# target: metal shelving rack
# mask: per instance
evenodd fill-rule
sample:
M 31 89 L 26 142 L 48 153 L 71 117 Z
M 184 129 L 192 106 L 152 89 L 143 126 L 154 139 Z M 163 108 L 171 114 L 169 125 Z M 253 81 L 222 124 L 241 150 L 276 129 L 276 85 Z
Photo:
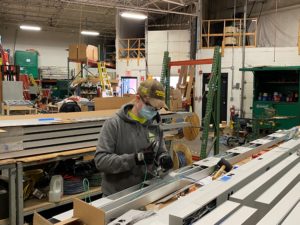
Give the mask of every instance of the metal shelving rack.
M 16 167 L 15 160 L 11 159 L 6 159 L 8 160 L 0 160 L 0 171 L 2 171 L 2 175 L 5 175 L 9 177 L 9 191 L 8 189 L 9 195 L 9 216 L 8 220 L 9 221 L 4 220 L 0 220 L 0 224 L 7 224 L 7 221 L 11 225 L 16 225 L 16 216 L 17 214 L 15 200 L 16 202 Z M 0 206 L 3 207 L 3 206 L 4 205 Z
M 85 149 L 70 151 L 63 152 L 58 156 L 52 153 L 50 154 L 40 155 L 22 158 L 17 159 L 16 166 L 16 178 L 17 176 L 16 183 L 16 200 L 17 216 L 16 214 L 17 220 L 17 224 L 24 224 L 24 216 L 30 215 L 34 213 L 34 212 L 38 212 L 50 209 L 59 206 L 71 203 L 73 198 L 84 198 L 88 195 L 93 196 L 101 194 L 101 188 L 93 188 L 88 192 L 84 192 L 79 194 L 73 195 L 64 196 L 60 202 L 56 203 L 51 203 L 44 199 L 40 201 L 36 200 L 26 200 L 24 203 L 23 196 L 23 174 L 24 168 L 31 166 L 35 166 L 68 159 L 94 155 L 95 148 L 88 148 L 90 149 Z
M 81 78 L 84 77 L 84 71 L 85 71 L 93 76 L 95 75 L 89 71 L 89 67 L 92 68 L 96 68 L 98 67 L 97 63 L 98 63 L 97 61 L 93 61 L 86 59 L 88 58 L 81 60 L 73 60 L 68 58 L 67 61 L 67 65 L 68 77 L 69 83 L 70 81 L 68 88 L 68 95 L 70 95 L 70 85 L 73 80 L 74 79 L 78 76 L 80 75 Z M 73 77 L 71 77 L 70 70 L 70 63 L 73 63 L 71 62 L 80 64 L 80 71 Z

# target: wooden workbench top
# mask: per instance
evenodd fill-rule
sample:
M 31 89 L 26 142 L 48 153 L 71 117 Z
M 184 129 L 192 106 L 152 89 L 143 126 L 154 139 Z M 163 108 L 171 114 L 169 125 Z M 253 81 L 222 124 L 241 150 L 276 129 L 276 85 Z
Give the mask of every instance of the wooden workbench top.
M 11 164 L 16 163 L 16 160 L 14 159 L 6 159 L 4 160 L 0 160 L 0 166 L 4 165 L 8 165 Z
M 75 155 L 82 154 L 96 151 L 96 147 L 91 147 L 89 148 L 85 148 L 81 149 L 71 150 L 46 154 L 32 156 L 19 158 L 15 159 L 16 162 L 30 163 L 31 162 L 41 161 L 55 158 L 60 157 L 70 156 Z
M 72 120 L 76 119 L 83 118 L 104 117 L 109 117 L 115 115 L 115 113 L 118 111 L 116 110 L 103 110 L 99 111 L 95 111 L 81 112 L 63 113 L 47 114 L 25 115 L 3 116 L 0 116 L 0 120 L 27 120 L 45 118 L 59 118 L 63 120 Z

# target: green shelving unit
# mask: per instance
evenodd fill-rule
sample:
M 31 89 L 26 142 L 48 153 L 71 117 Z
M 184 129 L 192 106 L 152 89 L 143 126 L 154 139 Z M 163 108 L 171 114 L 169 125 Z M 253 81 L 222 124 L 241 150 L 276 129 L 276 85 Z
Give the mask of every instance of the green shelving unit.
M 15 64 L 20 66 L 20 74 L 24 74 L 33 75 L 34 79 L 38 79 L 38 52 L 32 51 L 21 51 L 17 50 L 15 53 Z
M 287 129 L 300 124 L 300 103 L 299 99 L 300 87 L 300 66 L 293 66 L 281 67 L 275 66 L 277 67 L 264 67 L 244 68 L 239 71 L 249 71 L 253 72 L 254 78 L 253 101 L 253 119 L 259 121 L 261 127 L 264 128 L 263 121 L 273 121 L 274 129 Z M 266 128 L 272 123 L 265 123 Z

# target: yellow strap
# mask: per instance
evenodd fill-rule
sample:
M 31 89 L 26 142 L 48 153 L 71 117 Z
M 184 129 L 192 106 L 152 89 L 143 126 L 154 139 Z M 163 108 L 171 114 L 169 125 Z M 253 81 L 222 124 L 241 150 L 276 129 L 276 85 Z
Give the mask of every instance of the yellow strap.
M 148 119 L 139 117 L 130 111 L 128 111 L 128 115 L 134 120 L 142 124 L 144 124 L 147 120 Z

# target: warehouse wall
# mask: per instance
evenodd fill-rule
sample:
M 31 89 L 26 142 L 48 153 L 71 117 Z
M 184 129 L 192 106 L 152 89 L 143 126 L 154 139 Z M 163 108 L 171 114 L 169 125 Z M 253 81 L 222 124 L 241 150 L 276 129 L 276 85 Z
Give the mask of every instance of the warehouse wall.
M 181 60 L 186 60 L 190 59 L 190 30 L 167 30 L 165 31 L 149 31 L 148 34 L 148 70 L 150 75 L 156 76 L 160 76 L 162 68 L 162 66 L 164 51 L 169 51 L 169 55 L 172 61 Z M 171 71 L 171 75 L 178 75 L 178 71 L 179 67 L 173 67 Z
M 279 48 L 276 48 L 274 54 L 274 48 L 246 48 L 246 67 L 269 66 L 299 66 L 300 58 L 298 54 L 298 48 L 294 47 L 283 47 Z M 238 71 L 242 66 L 242 49 L 237 47 L 234 51 L 226 47 L 224 57 L 222 57 L 222 73 L 228 73 L 228 78 L 227 121 L 230 119 L 229 108 L 234 105 L 236 109 L 240 108 L 241 89 L 240 91 L 242 72 Z M 253 79 L 252 72 L 245 72 L 245 96 L 244 109 L 246 112 L 246 117 L 252 117 L 251 106 L 252 108 L 253 88 Z M 198 76 L 197 73 L 200 69 L 205 73 L 211 73 L 211 65 L 204 65 L 197 68 L 195 90 L 195 95 L 201 99 L 203 90 L 202 85 L 202 76 Z M 198 51 L 198 58 L 213 58 L 213 50 L 208 49 Z M 200 116 L 202 109 L 202 101 L 195 101 L 195 110 Z M 238 89 L 234 88 L 236 84 L 240 85 Z M 232 70 L 232 65 L 234 69 Z
M 190 58 L 190 32 L 186 30 L 169 30 L 167 31 L 148 31 L 148 46 L 151 46 L 146 50 L 148 53 L 148 73 L 159 79 L 161 73 L 162 67 L 163 57 L 164 51 L 169 51 L 170 53 L 171 60 L 184 60 Z M 146 78 L 146 63 L 145 59 L 141 59 L 139 65 L 137 60 L 135 59 L 130 60 L 128 64 L 126 59 L 117 59 L 116 68 L 116 72 L 118 77 L 127 76 L 136 76 L 140 81 Z M 178 75 L 178 67 L 173 67 L 171 75 Z M 118 38 L 115 43 L 118 44 Z
M 251 18 L 254 17 L 258 18 L 257 37 L 257 45 L 261 47 L 268 47 L 272 46 L 283 47 L 293 47 L 297 46 L 298 38 L 298 31 L 300 16 L 300 7 L 299 0 L 293 0 L 277 1 L 267 1 L 264 3 L 257 1 L 248 2 L 247 17 Z M 233 18 L 234 10 L 234 1 L 215 0 L 213 1 L 206 1 L 209 13 L 205 19 L 218 19 Z M 244 10 L 244 0 L 236 0 L 236 13 L 242 15 Z M 276 3 L 277 2 L 277 11 L 276 8 Z
M 40 55 L 39 58 L 39 66 L 67 66 L 67 61 L 68 53 L 66 49 L 68 48 L 69 44 L 78 42 L 79 36 L 77 33 L 48 32 L 46 31 L 34 32 L 17 30 L 17 28 L 0 27 L 0 34 L 2 37 L 2 44 L 5 49 L 18 50 L 34 49 L 38 51 Z M 96 38 L 89 38 L 88 40 L 84 40 L 90 43 L 94 43 Z

